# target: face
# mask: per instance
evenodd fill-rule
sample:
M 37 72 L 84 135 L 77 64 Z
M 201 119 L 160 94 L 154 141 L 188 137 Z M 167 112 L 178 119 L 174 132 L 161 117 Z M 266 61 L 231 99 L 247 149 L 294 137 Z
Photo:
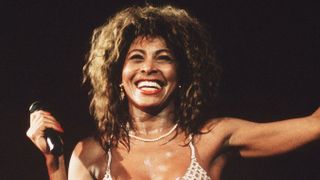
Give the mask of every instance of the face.
M 122 84 L 128 99 L 129 107 L 134 107 L 143 110 L 158 108 L 162 108 L 169 103 L 173 102 L 172 95 L 177 85 L 177 66 L 175 58 L 171 50 L 167 46 L 163 38 L 157 37 L 153 38 L 149 37 L 139 37 L 134 40 L 129 49 L 125 59 L 122 74 Z

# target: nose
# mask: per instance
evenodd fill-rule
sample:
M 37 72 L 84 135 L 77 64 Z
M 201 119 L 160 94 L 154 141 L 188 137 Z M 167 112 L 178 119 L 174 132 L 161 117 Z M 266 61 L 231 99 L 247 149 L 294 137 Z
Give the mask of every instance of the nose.
M 159 72 L 158 71 L 157 67 L 156 66 L 156 65 L 153 60 L 149 59 L 150 60 L 145 60 L 142 65 L 141 70 L 142 73 L 150 74 L 155 73 Z

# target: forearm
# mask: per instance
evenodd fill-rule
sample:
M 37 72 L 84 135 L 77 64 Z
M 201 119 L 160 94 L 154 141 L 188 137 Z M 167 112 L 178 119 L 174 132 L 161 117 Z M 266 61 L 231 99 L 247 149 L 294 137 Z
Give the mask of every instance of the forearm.
M 318 115 L 314 114 L 306 117 L 279 121 L 270 123 L 249 123 L 241 121 L 236 121 L 238 124 L 236 129 L 231 136 L 229 140 L 230 145 L 238 147 L 242 156 L 247 157 L 268 156 L 287 152 L 315 140 L 320 139 L 320 119 Z
M 62 155 L 59 157 L 55 157 L 52 155 L 49 155 L 45 156 L 47 168 L 48 169 L 48 173 L 50 180 L 67 180 L 67 177 L 65 165 L 64 156 Z

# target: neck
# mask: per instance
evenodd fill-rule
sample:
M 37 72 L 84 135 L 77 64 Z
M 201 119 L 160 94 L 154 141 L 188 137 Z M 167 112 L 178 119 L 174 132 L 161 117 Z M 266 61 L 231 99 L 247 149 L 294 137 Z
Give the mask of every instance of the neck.
M 132 106 L 128 108 L 132 119 L 132 125 L 133 125 L 132 129 L 136 135 L 145 136 L 152 138 L 167 132 L 168 131 L 174 126 L 175 122 L 174 106 L 173 103 L 167 106 L 163 109 L 157 113 L 146 111 L 144 111 L 138 108 Z

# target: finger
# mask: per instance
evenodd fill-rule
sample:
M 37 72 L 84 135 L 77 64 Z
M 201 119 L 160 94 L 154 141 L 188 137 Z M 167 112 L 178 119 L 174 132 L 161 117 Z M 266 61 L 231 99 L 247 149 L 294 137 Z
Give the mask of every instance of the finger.
M 59 122 L 55 120 L 44 117 L 41 118 L 37 121 L 36 121 L 34 125 L 37 127 L 39 127 L 39 129 L 43 130 L 47 128 L 51 128 L 59 132 L 64 132 L 64 131 Z
M 29 137 L 36 145 L 38 140 L 39 139 L 43 139 L 45 132 L 44 134 L 45 129 L 50 128 L 51 128 L 57 131 L 62 132 L 60 128 L 58 123 L 54 121 L 46 119 L 43 119 L 37 123 L 33 124 L 34 125 L 30 127 L 26 133 L 27 137 Z
M 37 116 L 41 114 L 47 115 L 51 115 L 51 113 L 47 111 L 39 110 L 37 111 L 36 111 L 32 113 L 30 113 L 30 117 Z
M 36 111 L 30 114 L 30 124 L 38 117 L 42 115 L 51 115 L 51 113 L 46 111 L 41 110 L 37 110 L 39 111 Z
M 55 118 L 54 116 L 48 114 L 36 113 L 38 114 L 34 114 L 32 117 L 32 119 L 31 123 L 36 123 L 42 120 L 43 119 L 45 119 L 58 122 Z
M 34 143 L 35 141 L 35 140 L 39 138 L 44 137 L 44 129 L 40 127 L 40 128 L 36 126 L 32 126 L 27 130 L 26 134 L 29 139 L 31 139 Z
M 49 152 L 48 149 L 45 138 L 44 139 L 44 135 L 43 131 L 35 131 L 35 130 L 31 128 L 26 132 L 27 136 L 40 150 L 41 151 L 44 153 L 48 153 Z
M 48 111 L 43 110 L 34 111 L 37 113 L 44 114 L 46 114 L 50 115 L 52 114 Z
M 40 130 L 44 130 L 46 128 L 52 128 L 59 132 L 64 132 L 64 131 L 60 124 L 53 116 L 45 114 L 36 114 L 36 115 L 33 119 L 31 123 L 31 127 L 32 126 L 39 128 Z
M 64 131 L 60 124 L 56 121 L 45 121 L 46 124 L 45 125 L 46 128 L 51 128 L 61 133 L 65 132 Z

